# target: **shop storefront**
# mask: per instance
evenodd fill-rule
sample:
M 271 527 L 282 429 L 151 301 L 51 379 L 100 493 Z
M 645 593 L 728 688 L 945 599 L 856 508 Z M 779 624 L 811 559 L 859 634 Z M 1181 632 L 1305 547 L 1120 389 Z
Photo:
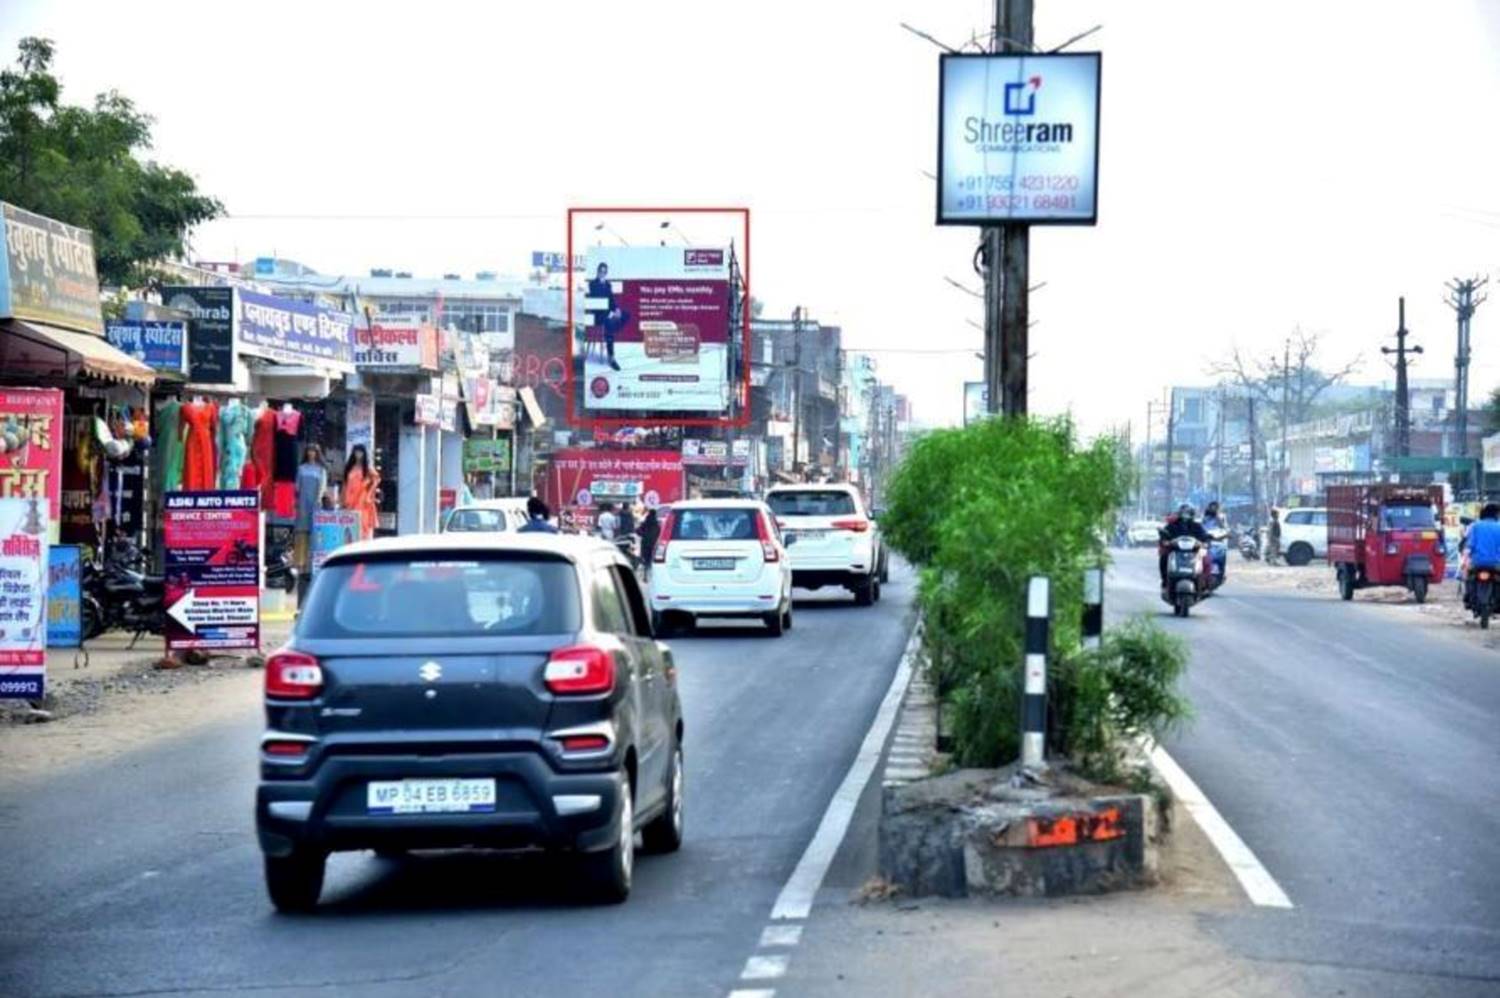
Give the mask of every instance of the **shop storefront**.
M 431 524 L 437 496 L 435 489 L 429 487 L 425 495 L 419 486 L 418 463 L 428 445 L 421 438 L 433 436 L 427 428 L 417 426 L 417 396 L 432 392 L 433 380 L 439 369 L 438 334 L 436 328 L 406 317 L 379 317 L 356 324 L 354 357 L 357 376 L 347 382 L 348 446 L 364 442 L 381 476 L 378 529 L 381 535 L 416 532 L 422 519 Z

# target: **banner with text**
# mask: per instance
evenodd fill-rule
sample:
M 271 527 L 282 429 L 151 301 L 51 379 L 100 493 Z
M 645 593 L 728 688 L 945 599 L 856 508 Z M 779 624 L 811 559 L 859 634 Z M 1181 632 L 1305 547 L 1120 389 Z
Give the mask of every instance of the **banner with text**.
M 603 501 L 639 501 L 649 508 L 680 501 L 684 496 L 682 455 L 674 451 L 623 450 L 601 450 L 566 448 L 554 452 L 545 484 L 545 500 L 554 508 L 573 506 L 588 507 Z
M 45 693 L 47 630 L 48 549 L 45 506 L 38 498 L 0 498 L 0 698 L 42 699 Z
M 304 302 L 235 289 L 235 325 L 237 345 L 242 353 L 262 357 L 283 363 L 308 364 L 348 373 L 354 373 L 354 319 L 352 315 Z
M 164 504 L 166 642 L 168 650 L 254 648 L 259 646 L 260 518 L 259 493 L 252 490 L 166 493 Z
M 100 335 L 104 332 L 92 232 L 0 202 L 0 234 L 3 238 L 4 265 L 0 267 L 0 317 L 33 320 L 63 328 Z
M 47 525 L 47 535 L 52 544 L 58 540 L 63 446 L 63 394 L 61 390 L 33 388 L 0 388 L 0 498 L 30 498 L 45 499 L 44 515 Z

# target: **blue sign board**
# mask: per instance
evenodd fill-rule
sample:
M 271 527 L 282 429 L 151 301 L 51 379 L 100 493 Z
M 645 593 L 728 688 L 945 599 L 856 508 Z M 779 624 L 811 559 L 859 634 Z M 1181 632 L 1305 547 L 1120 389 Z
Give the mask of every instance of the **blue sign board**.
M 77 647 L 82 643 L 81 622 L 81 551 L 79 545 L 55 545 L 50 547 L 47 599 L 47 647 Z
M 109 343 L 155 370 L 180 374 L 185 372 L 187 342 L 186 323 L 182 321 L 121 321 L 111 320 L 106 323 L 106 337 Z
M 352 373 L 354 369 L 354 315 L 303 302 L 237 289 L 235 293 L 235 328 L 237 345 L 242 353 L 266 358 L 283 363 L 316 365 Z

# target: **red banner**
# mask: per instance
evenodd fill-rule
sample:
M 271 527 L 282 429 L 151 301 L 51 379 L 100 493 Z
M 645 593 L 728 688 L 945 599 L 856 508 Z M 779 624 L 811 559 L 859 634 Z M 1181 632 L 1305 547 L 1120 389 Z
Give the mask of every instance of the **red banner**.
M 569 448 L 554 452 L 544 484 L 543 497 L 551 507 L 560 511 L 571 506 L 589 510 L 605 502 L 638 502 L 650 508 L 684 499 L 683 467 L 680 452 L 658 450 L 608 450 Z
M 51 543 L 57 543 L 60 518 L 60 492 L 64 438 L 63 411 L 63 393 L 58 389 L 10 388 L 0 390 L 0 498 L 47 498 L 48 534 Z

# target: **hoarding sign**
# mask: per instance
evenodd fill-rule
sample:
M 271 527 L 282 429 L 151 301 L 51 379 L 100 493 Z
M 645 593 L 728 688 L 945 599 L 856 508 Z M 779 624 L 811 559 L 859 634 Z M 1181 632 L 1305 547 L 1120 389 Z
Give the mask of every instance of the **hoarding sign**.
M 354 317 L 349 314 L 298 301 L 236 289 L 235 321 L 238 344 L 242 352 L 284 363 L 310 364 L 350 373 L 354 373 Z
M 63 394 L 61 390 L 33 388 L 0 388 L 0 498 L 46 499 L 44 511 L 49 541 L 56 543 L 59 534 L 63 443 Z
M 5 266 L 0 268 L 0 318 L 28 319 L 68 329 L 102 335 L 104 331 L 92 235 L 89 230 L 69 225 L 0 201 L 0 228 L 4 234 Z
M 259 646 L 260 521 L 259 492 L 252 490 L 166 493 L 164 504 L 165 599 L 167 617 L 165 635 L 168 650 L 254 648 Z
M 681 454 L 675 451 L 641 450 L 606 450 L 567 448 L 554 452 L 544 486 L 544 498 L 553 508 L 594 505 L 595 497 L 639 498 L 648 508 L 679 501 L 684 497 L 683 465 Z
M 234 380 L 233 360 L 234 356 L 234 289 L 229 287 L 203 286 L 170 286 L 161 289 L 162 302 L 166 307 L 186 312 L 192 316 L 187 345 L 189 382 L 203 384 L 231 384 Z
M 320 570 L 327 558 L 338 549 L 359 539 L 361 530 L 361 514 L 359 510 L 318 510 L 314 512 L 310 541 L 310 568 L 315 573 Z
M 34 498 L 0 498 L 0 699 L 41 699 L 45 692 L 47 630 L 48 549 L 45 508 L 40 499 Z
M 568 254 L 564 252 L 548 251 L 531 251 L 531 266 L 549 273 L 566 273 L 569 269 Z M 576 254 L 572 259 L 572 271 L 582 271 L 584 267 L 584 257 Z
M 110 321 L 106 323 L 105 336 L 112 345 L 157 371 L 179 374 L 187 374 L 187 324 L 179 321 Z
M 415 408 L 414 421 L 416 425 L 424 427 L 438 426 L 440 418 L 440 398 L 436 395 L 423 393 L 415 395 Z
M 691 438 L 684 438 L 682 445 L 682 456 L 685 464 L 718 466 L 747 464 L 749 460 L 750 444 L 749 439 L 738 439 L 732 442 Z
M 722 413 L 728 405 L 729 271 L 727 250 L 672 247 L 596 247 L 588 253 L 586 296 L 583 304 L 584 408 L 597 411 L 684 411 Z
M 987 385 L 983 382 L 964 382 L 964 425 L 968 426 L 983 419 L 989 414 Z
M 55 648 L 76 648 L 82 643 L 81 622 L 81 548 L 76 545 L 55 545 L 50 548 L 48 560 L 48 579 L 46 599 L 47 623 L 47 646 Z
M 435 327 L 411 320 L 381 318 L 371 325 L 355 327 L 354 364 L 361 369 L 400 369 L 438 371 L 438 332 Z
M 513 382 L 516 388 L 531 388 L 544 414 L 555 422 L 563 422 L 567 415 L 566 389 L 568 364 L 568 344 L 566 332 L 562 324 L 554 323 L 523 313 L 517 316 L 513 361 Z
M 940 57 L 940 88 L 937 222 L 941 224 L 990 224 L 1000 222 L 1093 224 L 1096 220 L 1101 59 L 1098 53 L 1029 55 L 949 54 Z
M 463 468 L 464 472 L 493 473 L 510 471 L 510 440 L 505 438 L 495 439 L 469 438 L 464 441 L 463 450 Z

